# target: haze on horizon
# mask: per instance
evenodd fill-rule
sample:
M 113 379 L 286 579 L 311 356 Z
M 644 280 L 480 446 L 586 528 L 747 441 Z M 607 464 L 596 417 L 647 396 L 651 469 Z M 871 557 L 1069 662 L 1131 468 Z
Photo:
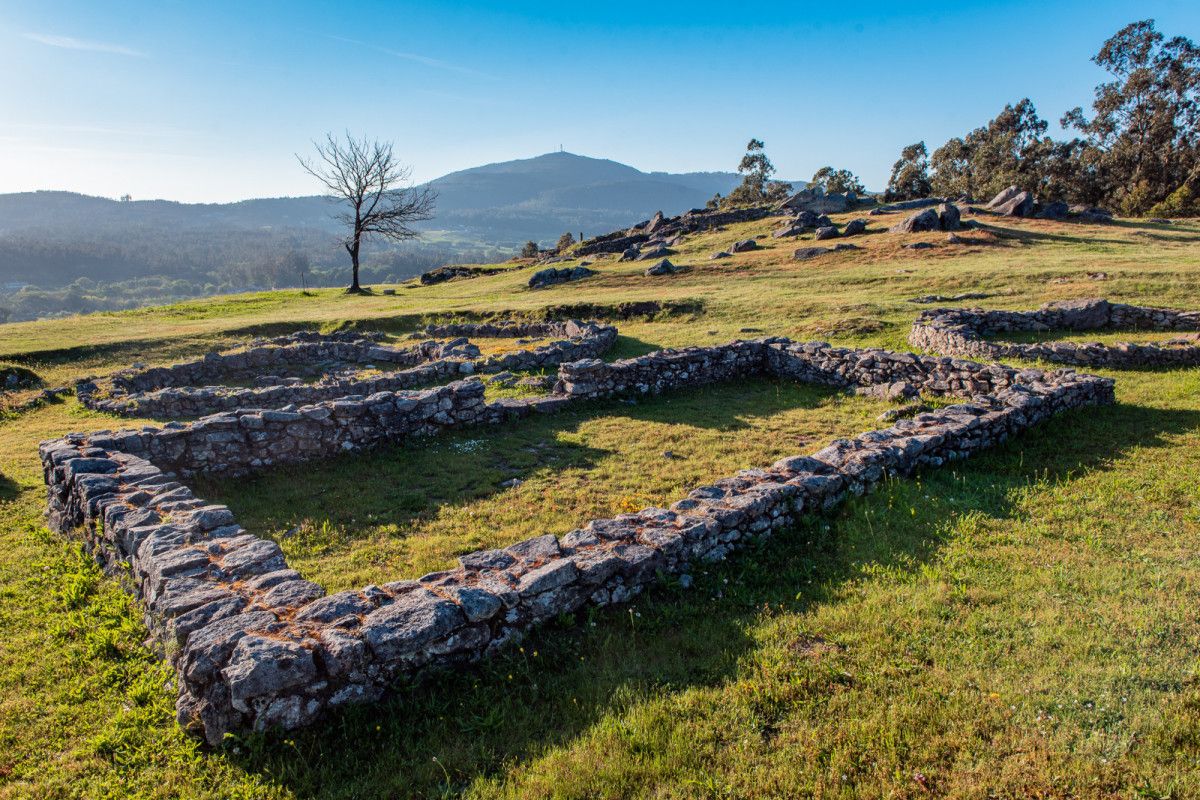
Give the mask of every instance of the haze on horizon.
M 589 9 L 545 2 L 512 3 L 501 9 L 484 4 L 363 2 L 349 8 L 332 2 L 168 4 L 133 2 L 116 9 L 77 0 L 53 0 L 6 9 L 0 20 L 0 104 L 9 111 L 0 122 L 0 193 L 46 189 L 198 202 L 315 194 L 317 186 L 294 162 L 324 131 L 345 131 L 392 140 L 419 182 L 468 167 L 559 150 L 619 161 L 646 171 L 732 170 L 750 136 L 764 139 L 781 176 L 804 179 L 824 164 L 852 169 L 872 188 L 881 188 L 902 145 L 924 139 L 931 148 L 986 122 L 1006 104 L 1028 96 L 1048 121 L 1089 100 L 1105 73 L 1088 61 L 1107 37 L 1132 19 L 1155 17 L 1162 31 L 1194 36 L 1200 28 L 1200 5 L 1183 2 L 966 2 L 922 9 L 868 1 L 847 9 L 825 4 L 764 3 L 750 8 L 713 3 L 659 3 L 652 13 L 628 1 Z

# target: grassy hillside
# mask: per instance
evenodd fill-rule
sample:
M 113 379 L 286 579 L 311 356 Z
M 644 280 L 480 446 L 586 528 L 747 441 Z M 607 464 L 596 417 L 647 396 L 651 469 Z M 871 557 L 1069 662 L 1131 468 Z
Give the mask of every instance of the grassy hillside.
M 475 669 L 443 676 L 295 735 L 235 739 L 223 750 L 206 752 L 174 726 L 171 675 L 141 644 L 146 635 L 134 603 L 69 541 L 45 532 L 36 442 L 67 432 L 139 424 L 86 411 L 71 400 L 0 420 L 0 798 L 49 797 L 871 797 L 1190 797 L 1200 795 L 1200 617 L 1200 370 L 1115 372 L 1118 405 L 1067 415 L 977 458 L 899 482 L 695 575 L 695 586 L 665 583 L 634 603 L 543 630 L 518 649 Z M 691 238 L 671 260 L 693 268 L 680 276 L 645 278 L 641 264 L 598 260 L 596 278 L 537 292 L 525 288 L 531 267 L 430 287 L 403 283 L 394 296 L 349 297 L 333 290 L 242 295 L 141 310 L 0 327 L 0 362 L 21 363 L 51 386 L 139 361 L 164 364 L 264 333 L 353 326 L 402 333 L 433 317 L 538 315 L 551 304 L 698 301 L 699 313 L 622 321 L 616 356 L 766 334 L 903 348 L 919 295 L 983 291 L 987 308 L 1031 308 L 1050 299 L 1090 297 L 1200 309 L 1200 223 L 1088 225 L 1005 219 L 947 245 L 944 234 L 860 236 L 861 249 L 795 263 L 795 240 L 761 239 L 764 249 L 713 262 L 708 254 L 772 226 L 765 220 Z M 423 574 L 469 550 L 578 526 L 590 518 L 675 500 L 693 485 L 875 427 L 884 403 L 786 383 L 750 381 L 628 404 L 603 401 L 499 430 L 469 430 L 422 444 L 200 486 L 204 497 L 228 504 L 253 532 L 278 538 L 293 566 L 332 589 Z M 932 251 L 902 249 L 916 239 L 937 243 Z

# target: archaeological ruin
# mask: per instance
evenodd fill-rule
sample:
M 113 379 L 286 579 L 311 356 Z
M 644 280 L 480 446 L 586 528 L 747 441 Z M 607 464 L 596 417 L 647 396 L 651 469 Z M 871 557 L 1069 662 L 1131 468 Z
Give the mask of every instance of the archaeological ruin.
M 179 723 L 216 745 L 227 732 L 302 727 L 340 706 L 377 700 L 400 680 L 421 675 L 432 667 L 474 662 L 513 642 L 543 621 L 585 608 L 626 602 L 664 574 L 683 573 L 691 563 L 712 561 L 893 476 L 967 457 L 1068 409 L 1113 402 L 1113 381 L 1066 370 L 1045 371 L 875 349 L 852 349 L 772 338 L 663 351 L 608 363 L 599 359 L 617 333 L 610 326 L 571 322 L 555 328 L 444 326 L 427 331 L 438 336 L 549 335 L 565 337 L 546 346 L 491 360 L 472 355 L 464 343 L 391 349 L 364 335 L 294 335 L 173 367 L 141 369 L 113 376 L 109 396 L 80 394 L 91 407 L 123 413 L 203 416 L 195 421 L 70 435 L 40 444 L 51 528 L 61 532 L 81 531 L 90 552 L 140 597 L 147 624 L 177 672 Z M 957 402 L 762 468 L 748 469 L 693 490 L 669 508 L 654 508 L 586 522 L 560 535 L 549 533 L 499 549 L 464 554 L 454 568 L 420 577 L 330 594 L 289 567 L 277 543 L 242 530 L 229 508 L 198 498 L 184 480 L 195 474 L 238 474 L 418 439 L 465 426 L 513 424 L 523 417 L 605 397 L 642 397 L 756 375 L 893 396 L 958 397 Z M 352 378 L 245 388 L 215 385 L 248 375 L 300 373 L 307 365 L 388 365 L 420 370 L 449 360 L 445 384 L 414 390 Z M 557 378 L 549 394 L 488 401 L 483 383 L 473 372 L 558 364 Z

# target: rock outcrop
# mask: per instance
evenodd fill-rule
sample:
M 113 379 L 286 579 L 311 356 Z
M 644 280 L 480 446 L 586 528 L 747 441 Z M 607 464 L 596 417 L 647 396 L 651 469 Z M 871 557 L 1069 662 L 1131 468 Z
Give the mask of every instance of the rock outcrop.
M 572 268 L 548 268 L 537 271 L 529 278 L 528 285 L 531 289 L 538 289 L 578 280 L 597 274 L 595 270 L 580 266 Z

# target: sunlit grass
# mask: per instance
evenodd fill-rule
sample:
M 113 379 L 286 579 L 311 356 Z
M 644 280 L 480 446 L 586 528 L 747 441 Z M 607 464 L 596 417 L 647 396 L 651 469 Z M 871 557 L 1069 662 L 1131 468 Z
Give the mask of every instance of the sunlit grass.
M 690 590 L 668 579 L 629 606 L 560 621 L 501 658 L 400 691 L 391 702 L 347 712 L 292 736 L 248 737 L 211 753 L 175 727 L 169 670 L 151 657 L 136 605 L 73 544 L 42 531 L 43 491 L 35 443 L 71 431 L 140 424 L 86 411 L 71 398 L 0 424 L 0 798 L 49 797 L 856 797 L 1187 797 L 1200 795 L 1200 710 L 1196 654 L 1200 639 L 1200 370 L 1115 371 L 1119 404 L 1054 420 L 991 452 L 881 488 L 721 564 L 695 569 Z M 711 263 L 707 254 L 772 227 L 768 220 L 692 238 L 671 259 L 694 270 L 669 279 L 646 280 L 641 265 L 597 261 L 598 278 L 537 293 L 523 288 L 529 271 L 351 298 L 336 291 L 263 293 L 117 314 L 0 327 L 0 356 L 33 367 L 50 386 L 140 361 L 163 364 L 293 329 L 379 328 L 401 336 L 433 318 L 505 312 L 536 317 L 547 304 L 703 300 L 704 313 L 624 321 L 612 357 L 769 334 L 903 348 L 919 295 L 983 290 L 996 295 L 971 305 L 1022 310 L 1059 298 L 1087 297 L 1200 309 L 1200 225 L 1190 221 L 1144 237 L 1136 226 L 987 221 L 998 233 L 958 247 L 931 233 L 934 251 L 903 251 L 896 236 L 864 235 L 859 251 L 801 264 L 787 258 L 798 243 L 763 239 L 766 249 Z M 467 550 L 575 527 L 591 518 L 676 499 L 690 486 L 873 427 L 883 403 L 766 380 L 675 393 L 637 403 L 599 402 L 496 430 L 466 431 L 401 448 L 267 473 L 247 481 L 200 481 L 204 497 L 230 503 L 249 530 L 278 538 L 296 568 L 334 589 L 422 574 Z

